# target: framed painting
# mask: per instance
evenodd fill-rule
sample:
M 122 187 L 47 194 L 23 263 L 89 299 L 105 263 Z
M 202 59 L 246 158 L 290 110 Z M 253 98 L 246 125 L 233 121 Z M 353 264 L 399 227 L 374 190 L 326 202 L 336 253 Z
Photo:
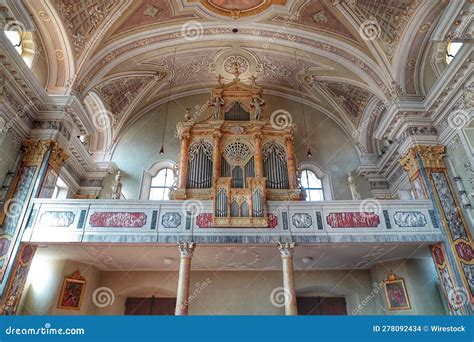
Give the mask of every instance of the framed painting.
M 84 294 L 86 283 L 86 279 L 80 274 L 79 269 L 70 276 L 65 278 L 63 284 L 59 298 L 58 308 L 62 309 L 73 310 L 79 310 L 81 305 Z
M 411 307 L 404 280 L 403 278 L 397 276 L 392 272 L 390 272 L 387 278 L 384 282 L 385 293 L 387 302 L 390 310 L 406 310 L 411 309 Z

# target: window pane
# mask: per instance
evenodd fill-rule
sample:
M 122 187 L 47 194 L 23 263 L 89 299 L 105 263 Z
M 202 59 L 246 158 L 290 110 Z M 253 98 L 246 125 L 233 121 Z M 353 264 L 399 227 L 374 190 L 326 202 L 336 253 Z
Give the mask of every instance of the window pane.
M 307 190 L 307 191 L 309 194 L 307 198 L 307 200 L 314 201 L 322 201 L 324 200 L 323 191 L 321 190 Z
M 163 193 L 164 189 L 162 188 L 151 188 L 150 190 L 150 194 L 149 199 L 152 200 L 162 200 L 163 198 Z
M 460 42 L 452 42 L 448 44 L 447 51 L 447 63 L 449 64 L 454 58 L 462 46 L 464 44 Z
M 316 176 L 314 172 L 307 170 L 307 176 L 309 184 L 309 187 L 313 187 L 313 185 L 316 181 L 317 183 L 318 178 Z
M 308 170 L 303 170 L 302 173 L 301 181 L 304 188 L 308 188 L 309 187 L 308 178 Z
M 306 190 L 306 201 L 324 201 L 324 196 L 322 182 L 316 175 L 313 171 L 307 169 L 302 171 L 302 177 L 301 182 L 303 186 Z
M 163 169 L 159 171 L 155 177 L 153 177 L 152 182 L 152 186 L 164 186 L 165 182 L 166 174 L 166 170 L 168 169 Z
M 169 190 L 170 192 L 169 188 L 164 188 L 163 191 L 162 200 L 169 200 Z
M 16 31 L 5 31 L 5 34 L 11 43 L 15 48 L 20 55 L 21 55 L 23 51 L 21 43 L 21 36 L 20 32 Z
M 165 184 L 167 187 L 171 187 L 173 185 L 174 181 L 174 177 L 173 170 L 168 168 L 167 170 L 166 168 L 166 179 Z

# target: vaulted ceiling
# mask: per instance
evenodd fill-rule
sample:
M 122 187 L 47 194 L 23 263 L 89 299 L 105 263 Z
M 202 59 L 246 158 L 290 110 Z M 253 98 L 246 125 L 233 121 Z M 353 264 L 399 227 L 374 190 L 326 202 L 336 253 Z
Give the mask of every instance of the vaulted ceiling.
M 89 105 L 88 108 L 105 108 L 112 116 L 112 136 L 118 137 L 136 117 L 158 102 L 166 101 L 169 95 L 175 98 L 198 93 L 208 93 L 220 75 L 229 80 L 233 77 L 230 65 L 238 63 L 243 81 L 256 75 L 258 84 L 271 94 L 298 100 L 300 83 L 305 102 L 331 117 L 352 137 L 362 153 L 374 153 L 375 148 L 372 133 L 388 105 L 399 96 L 424 96 L 420 83 L 421 65 L 429 37 L 448 1 L 412 0 L 241 0 L 25 0 L 38 28 L 38 36 L 48 55 L 48 76 L 45 87 L 53 93 L 73 93 L 85 102 L 100 101 L 100 106 Z

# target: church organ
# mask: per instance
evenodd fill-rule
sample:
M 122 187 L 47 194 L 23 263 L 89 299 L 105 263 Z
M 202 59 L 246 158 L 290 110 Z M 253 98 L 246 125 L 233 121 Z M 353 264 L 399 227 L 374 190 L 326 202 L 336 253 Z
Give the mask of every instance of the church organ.
M 267 227 L 267 208 L 266 204 L 268 200 L 301 200 L 301 192 L 298 186 L 296 164 L 294 152 L 294 127 L 290 125 L 282 127 L 272 123 L 264 111 L 264 104 L 261 87 L 257 86 L 254 78 L 249 85 L 240 81 L 237 76 L 232 82 L 224 84 L 219 76 L 219 84 L 213 89 L 208 106 L 210 110 L 207 118 L 197 121 L 188 116 L 184 122 L 178 123 L 177 129 L 181 142 L 177 188 L 171 191 L 171 199 L 180 199 L 213 200 L 213 225 L 217 227 Z

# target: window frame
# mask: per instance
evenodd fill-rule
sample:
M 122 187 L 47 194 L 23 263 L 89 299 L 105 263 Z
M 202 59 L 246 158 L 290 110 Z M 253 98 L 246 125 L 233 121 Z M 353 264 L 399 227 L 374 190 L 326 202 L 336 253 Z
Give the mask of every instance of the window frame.
M 332 189 L 332 182 L 331 175 L 327 172 L 314 163 L 312 162 L 304 162 L 298 165 L 302 173 L 304 170 L 308 170 L 314 173 L 321 182 L 323 198 L 323 201 L 328 201 L 333 200 Z
M 315 200 L 311 199 L 311 191 L 317 191 L 321 192 L 323 202 L 325 200 L 324 193 L 324 189 L 322 181 L 313 171 L 307 168 L 306 168 L 302 170 L 301 171 L 302 175 L 302 179 L 301 180 L 303 184 L 302 185 L 306 192 L 306 196 L 305 201 L 309 201 L 311 202 L 318 201 L 322 201 L 320 200 Z M 311 187 L 309 175 L 307 174 L 312 173 L 317 180 L 318 180 L 321 185 L 320 187 Z M 303 179 L 305 173 L 306 175 L 306 184 L 309 186 L 304 186 Z
M 153 178 L 157 176 L 159 171 L 166 168 L 173 169 L 175 165 L 174 161 L 168 160 L 160 160 L 151 164 L 148 168 L 143 171 L 141 183 L 140 187 L 139 200 L 150 200 L 151 187 Z M 168 200 L 167 198 L 163 200 Z
M 173 178 L 173 169 L 168 167 L 164 167 L 159 170 L 153 178 L 152 176 L 148 199 L 151 200 L 167 200 L 169 199 L 164 197 L 166 197 L 167 189 L 169 194 L 169 190 L 173 184 L 167 186 L 167 180 Z M 153 180 L 159 176 L 159 174 L 163 171 L 165 171 L 164 182 L 164 184 L 157 185 L 153 185 Z M 162 199 L 154 199 L 150 198 L 152 194 L 153 190 L 154 189 L 160 189 L 163 191 L 161 195 Z

